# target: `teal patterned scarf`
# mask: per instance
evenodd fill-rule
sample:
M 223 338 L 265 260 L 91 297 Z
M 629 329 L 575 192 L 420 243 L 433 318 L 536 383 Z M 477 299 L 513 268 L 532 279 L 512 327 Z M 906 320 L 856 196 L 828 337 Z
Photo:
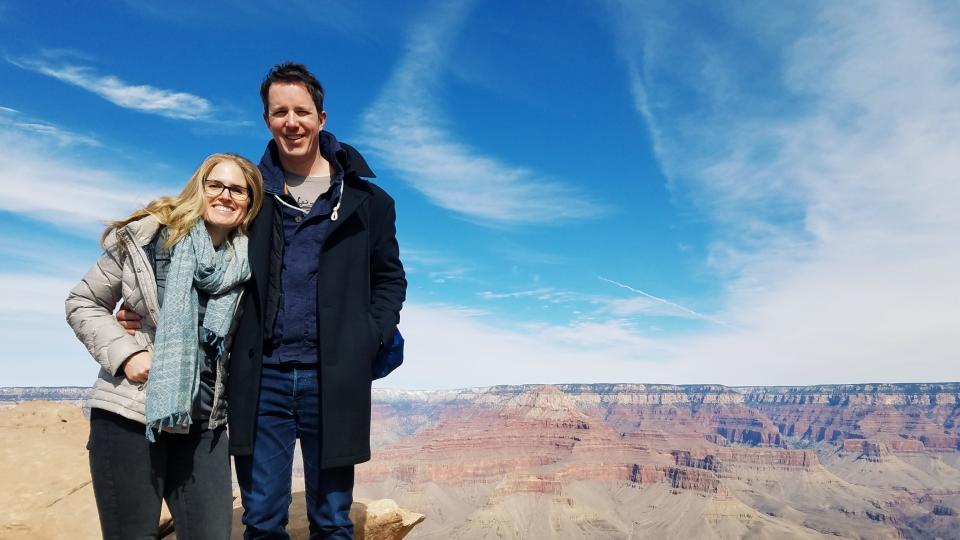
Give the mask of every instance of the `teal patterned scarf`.
M 203 220 L 199 218 L 188 234 L 174 245 L 166 280 L 163 305 L 161 309 L 154 344 L 152 363 L 146 388 L 146 436 L 152 443 L 155 439 L 154 430 L 161 430 L 166 426 L 188 427 L 192 422 L 190 414 L 199 385 L 199 331 L 198 327 L 199 305 L 197 288 L 210 294 L 203 321 L 203 328 L 221 338 L 229 332 L 240 287 L 250 276 L 246 235 L 235 234 L 217 250 L 213 245 Z

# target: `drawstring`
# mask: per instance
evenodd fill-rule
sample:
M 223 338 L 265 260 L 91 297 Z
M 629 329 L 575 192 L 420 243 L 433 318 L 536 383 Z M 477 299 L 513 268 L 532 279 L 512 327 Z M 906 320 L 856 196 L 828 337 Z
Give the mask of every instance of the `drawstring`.
M 344 181 L 340 181 L 340 193 L 336 204 L 332 210 L 330 217 L 331 221 L 338 221 L 338 213 L 343 197 Z M 277 194 L 273 194 L 276 201 L 285 206 L 299 211 L 305 214 L 305 215 L 309 213 L 298 206 L 295 206 L 290 204 Z M 288 194 L 289 192 L 285 183 L 284 186 L 284 194 Z
M 336 204 L 333 209 L 330 217 L 331 221 L 338 221 L 338 213 L 343 197 L 345 178 L 342 178 L 340 184 L 340 193 Z M 281 197 L 275 195 L 276 200 L 289 207 L 303 211 L 301 208 L 293 206 L 283 201 Z M 283 187 L 285 195 L 289 194 L 289 188 L 284 180 Z
M 340 194 L 338 198 L 337 202 L 333 209 L 330 217 L 331 221 L 337 221 L 338 217 L 338 211 L 342 201 L 343 197 L 343 187 L 346 179 L 342 179 L 340 183 Z

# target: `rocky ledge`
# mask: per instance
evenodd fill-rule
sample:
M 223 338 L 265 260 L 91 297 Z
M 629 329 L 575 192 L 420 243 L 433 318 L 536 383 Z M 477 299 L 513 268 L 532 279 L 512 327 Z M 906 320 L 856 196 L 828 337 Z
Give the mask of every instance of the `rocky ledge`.
M 99 523 L 90 480 L 86 444 L 90 425 L 78 406 L 64 402 L 30 401 L 11 407 L 0 409 L 0 477 L 5 482 L 0 494 L 0 537 L 6 540 L 25 539 L 35 540 L 64 538 L 81 539 L 100 537 Z M 404 538 L 412 528 L 424 520 L 424 516 L 399 508 L 393 500 L 356 500 L 350 514 L 356 525 L 356 538 L 367 540 L 398 540 Z M 290 530 L 292 538 L 308 538 L 307 523 L 302 494 L 295 494 L 291 509 Z M 164 508 L 160 529 L 169 535 L 164 538 L 175 538 L 175 525 Z M 238 507 L 234 514 L 233 538 L 242 538 L 241 528 L 237 527 L 242 512 Z

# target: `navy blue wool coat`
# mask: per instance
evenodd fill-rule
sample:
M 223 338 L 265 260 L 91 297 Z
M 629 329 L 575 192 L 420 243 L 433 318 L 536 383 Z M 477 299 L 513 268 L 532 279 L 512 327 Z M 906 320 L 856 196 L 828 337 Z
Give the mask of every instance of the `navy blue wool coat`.
M 374 176 L 361 155 L 349 145 L 341 144 L 342 149 L 335 155 L 344 172 L 344 187 L 338 220 L 331 223 L 321 249 L 317 293 L 317 334 L 320 348 L 319 379 L 321 395 L 321 467 L 326 468 L 357 464 L 370 459 L 371 369 L 374 358 L 383 343 L 388 343 L 396 329 L 406 289 L 405 275 L 400 259 L 395 227 L 395 202 L 385 191 L 363 178 Z M 264 339 L 264 317 L 268 304 L 276 305 L 280 291 L 272 290 L 269 275 L 271 260 L 283 253 L 275 247 L 276 200 L 268 196 L 248 232 L 252 278 L 243 299 L 242 313 L 232 346 L 228 387 L 230 450 L 235 455 L 248 455 L 253 450 Z M 275 144 L 271 141 L 260 168 L 266 174 L 275 174 L 279 164 Z

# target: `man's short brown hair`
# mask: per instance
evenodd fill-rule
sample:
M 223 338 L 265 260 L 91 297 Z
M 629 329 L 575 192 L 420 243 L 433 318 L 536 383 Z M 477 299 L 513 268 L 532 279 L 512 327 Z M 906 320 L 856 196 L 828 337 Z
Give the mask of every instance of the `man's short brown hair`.
M 302 64 L 287 61 L 274 66 L 263 80 L 260 89 L 260 93 L 265 113 L 268 113 L 268 96 L 270 86 L 274 83 L 302 83 L 310 93 L 319 115 L 323 110 L 324 89 L 316 77 Z

